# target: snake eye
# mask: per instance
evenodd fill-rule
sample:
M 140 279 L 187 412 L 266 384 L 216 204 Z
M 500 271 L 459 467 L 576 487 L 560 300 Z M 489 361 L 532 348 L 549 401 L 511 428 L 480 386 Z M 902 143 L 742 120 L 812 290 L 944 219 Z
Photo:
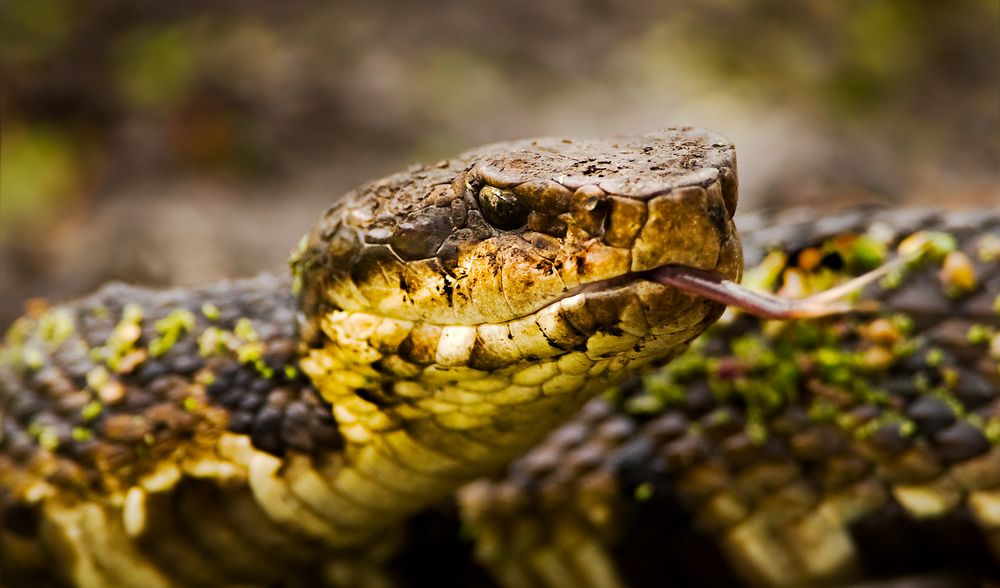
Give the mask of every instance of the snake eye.
M 518 229 L 524 226 L 527 222 L 530 209 L 522 203 L 512 191 L 500 189 L 492 186 L 485 186 L 479 192 L 479 204 L 485 220 L 491 225 L 499 229 L 509 231 Z

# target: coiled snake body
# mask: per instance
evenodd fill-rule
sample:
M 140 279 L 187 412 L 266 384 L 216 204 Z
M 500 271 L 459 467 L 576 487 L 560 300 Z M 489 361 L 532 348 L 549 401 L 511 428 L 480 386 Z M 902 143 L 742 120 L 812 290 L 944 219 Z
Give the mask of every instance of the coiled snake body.
M 857 213 L 813 225 L 765 222 L 745 233 L 755 269 L 806 287 L 867 264 L 914 229 L 948 230 L 940 280 L 933 268 L 897 275 L 881 317 L 761 329 L 746 316 L 728 321 L 681 359 L 637 384 L 621 382 L 675 357 L 722 315 L 723 305 L 659 282 L 650 271 L 679 266 L 738 281 L 744 268 L 733 216 L 737 200 L 734 149 L 718 136 L 688 128 L 606 140 L 541 139 L 489 146 L 363 186 L 330 208 L 292 257 L 292 280 L 266 276 L 199 289 L 158 292 L 112 284 L 80 302 L 33 312 L 10 328 L 0 369 L 0 581 L 11 585 L 150 586 L 464 585 L 567 586 L 681 585 L 710 580 L 777 585 L 849 581 L 871 572 L 897 573 L 927 546 L 910 528 L 953 543 L 911 567 L 946 566 L 979 579 L 994 569 L 1000 549 L 1000 402 L 997 390 L 997 248 L 998 215 L 967 216 L 972 226 L 950 226 L 935 214 L 887 215 L 876 223 Z M 878 532 L 915 543 L 879 560 Z M 617 387 L 615 395 L 594 401 L 569 424 L 545 438 L 598 393 Z M 459 498 L 464 535 L 446 499 L 463 485 Z M 496 472 L 535 446 L 500 479 L 467 483 Z M 789 255 L 763 259 L 760 252 L 777 243 Z

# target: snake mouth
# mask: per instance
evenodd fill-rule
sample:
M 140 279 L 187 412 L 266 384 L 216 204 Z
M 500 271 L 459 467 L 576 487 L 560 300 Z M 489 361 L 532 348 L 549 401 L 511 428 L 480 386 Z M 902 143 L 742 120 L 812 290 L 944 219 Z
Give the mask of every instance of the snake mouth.
M 722 273 L 714 269 L 706 269 L 678 264 L 665 264 L 651 269 L 631 272 L 618 276 L 592 282 L 578 286 L 567 291 L 561 296 L 545 306 L 553 306 L 575 296 L 610 292 L 635 285 L 641 282 L 647 282 L 656 284 L 664 288 L 686 292 L 697 295 L 701 293 L 670 280 L 667 276 L 707 276 L 720 281 L 729 281 Z
M 600 292 L 604 292 L 631 285 L 641 281 L 647 281 L 659 283 L 655 278 L 654 272 L 659 268 L 654 269 L 628 273 L 617 277 L 601 280 L 583 285 L 579 287 L 574 291 L 567 293 L 567 297 L 579 294 L 584 294 Z

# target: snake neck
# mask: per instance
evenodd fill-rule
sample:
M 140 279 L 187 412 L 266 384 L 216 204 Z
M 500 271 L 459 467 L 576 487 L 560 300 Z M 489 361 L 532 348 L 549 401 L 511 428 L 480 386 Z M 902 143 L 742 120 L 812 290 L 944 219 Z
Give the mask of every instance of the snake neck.
M 619 328 L 580 342 L 546 335 L 538 324 L 551 325 L 566 310 L 558 305 L 546 313 L 503 324 L 443 326 L 333 309 L 319 319 L 320 342 L 305 353 L 299 364 L 331 407 L 345 444 L 343 451 L 320 468 L 316 476 L 305 462 L 292 460 L 289 477 L 314 477 L 308 499 L 315 508 L 342 512 L 348 529 L 382 529 L 452 492 L 464 483 L 494 471 L 520 455 L 578 410 L 585 402 L 630 372 L 652 361 L 667 361 L 685 348 L 683 343 L 715 318 L 711 306 L 686 318 L 691 321 L 643 345 L 636 345 L 638 338 Z

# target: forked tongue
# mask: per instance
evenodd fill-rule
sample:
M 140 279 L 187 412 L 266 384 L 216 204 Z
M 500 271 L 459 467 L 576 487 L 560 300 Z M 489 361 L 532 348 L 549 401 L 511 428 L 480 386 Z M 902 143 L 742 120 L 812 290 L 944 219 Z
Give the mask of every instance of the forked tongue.
M 870 312 L 879 308 L 876 301 L 852 302 L 847 298 L 867 285 L 918 260 L 933 247 L 929 241 L 873 270 L 824 291 L 802 298 L 784 298 L 771 294 L 748 289 L 733 281 L 725 279 L 715 272 L 677 265 L 667 265 L 649 271 L 645 274 L 648 279 L 730 306 L 738 308 L 754 316 L 766 319 L 791 319 L 814 318 L 856 311 Z

